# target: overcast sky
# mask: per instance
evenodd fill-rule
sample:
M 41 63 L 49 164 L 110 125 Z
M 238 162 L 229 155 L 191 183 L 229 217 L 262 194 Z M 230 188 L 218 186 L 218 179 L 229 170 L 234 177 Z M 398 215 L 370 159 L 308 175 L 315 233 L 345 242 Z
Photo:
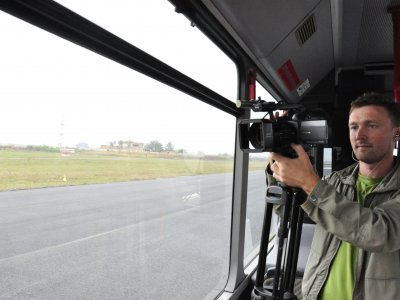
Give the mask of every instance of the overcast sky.
M 234 153 L 235 118 L 171 88 L 134 71 L 4 13 L 0 11 L 1 45 L 0 70 L 0 94 L 2 106 L 0 113 L 1 136 L 0 143 L 28 144 L 72 147 L 81 142 L 88 143 L 92 148 L 117 140 L 130 140 L 145 143 L 156 139 L 164 144 L 172 142 L 176 149 L 182 148 L 195 153 L 199 151 L 209 154 Z M 222 52 L 189 23 L 185 17 L 174 12 L 174 8 L 167 0 L 135 1 L 64 0 L 59 2 L 113 33 L 211 88 L 232 101 L 236 101 L 237 83 L 236 67 Z

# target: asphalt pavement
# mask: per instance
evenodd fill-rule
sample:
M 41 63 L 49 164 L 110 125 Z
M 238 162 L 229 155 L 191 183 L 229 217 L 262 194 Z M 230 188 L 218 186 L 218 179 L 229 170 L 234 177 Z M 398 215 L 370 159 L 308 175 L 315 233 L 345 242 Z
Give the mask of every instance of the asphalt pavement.
M 198 299 L 214 298 L 224 287 L 228 272 L 231 211 L 232 174 L 216 174 L 130 182 L 0 192 L 0 299 Z M 265 192 L 264 173 L 260 172 L 250 172 L 248 210 L 251 243 L 257 243 L 261 230 L 262 216 L 264 207 L 263 196 Z

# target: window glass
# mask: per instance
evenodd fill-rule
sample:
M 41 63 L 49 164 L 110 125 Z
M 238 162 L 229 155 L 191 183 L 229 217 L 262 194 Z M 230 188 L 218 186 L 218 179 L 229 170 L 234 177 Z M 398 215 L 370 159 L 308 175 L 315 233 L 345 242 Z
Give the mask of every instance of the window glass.
M 332 171 L 332 148 L 324 148 L 323 157 L 323 175 L 327 175 L 331 173 Z
M 245 242 L 244 257 L 244 265 L 247 266 L 254 258 L 258 254 L 260 245 L 262 228 L 264 217 L 266 189 L 267 189 L 266 182 L 265 168 L 268 163 L 268 155 L 267 151 L 262 153 L 250 153 L 249 157 L 250 163 L 256 161 L 263 162 L 264 166 L 264 170 L 249 170 L 247 202 L 246 219 Z M 331 173 L 332 167 L 332 148 L 324 148 L 323 174 L 325 175 Z M 276 102 L 268 92 L 256 81 L 256 85 L 257 99 L 259 96 L 263 100 L 270 102 Z M 274 238 L 276 235 L 278 223 L 279 221 L 275 212 L 272 213 L 270 237 L 271 242 L 275 242 Z M 251 111 L 251 119 L 261 119 L 269 116 L 266 116 L 266 112 L 255 112 Z M 275 264 L 275 262 L 273 258 L 269 263 Z M 282 114 L 282 111 L 277 111 L 281 114 Z
M 199 31 L 196 27 L 191 26 L 190 21 L 183 15 L 175 12 L 175 7 L 167 1 L 163 0 L 139 1 L 79 0 L 56 0 L 61 4 L 74 11 L 142 50 L 157 58 L 202 84 L 210 88 L 231 101 L 237 101 L 237 86 L 231 83 L 236 82 L 236 67 L 222 51 Z
M 0 299 L 145 299 L 166 298 L 170 299 L 213 298 L 224 288 L 228 273 L 235 132 L 236 118 L 105 58 L 0 12 L 0 32 L 2 51 L 0 59 L 0 98 L 2 102 L 0 113 L 0 284 Z M 236 77 L 223 77 L 231 86 L 236 86 Z M 220 74 L 233 71 L 231 62 Z M 91 9 L 97 8 L 97 1 L 92 1 Z
M 248 188 L 247 198 L 246 221 L 245 239 L 244 260 L 245 267 L 258 253 L 261 237 L 262 228 L 264 216 L 266 188 L 266 183 L 265 168 L 268 162 L 268 153 L 264 152 L 262 153 L 250 153 L 249 158 L 249 166 L 256 163 L 259 167 L 256 169 L 249 169 Z M 275 102 L 271 95 L 256 81 L 256 98 L 261 97 L 262 100 Z M 251 119 L 262 119 L 267 114 L 264 112 L 255 112 L 251 111 Z M 274 213 L 273 217 L 272 224 L 276 224 L 276 218 Z M 274 233 L 274 226 L 271 226 L 271 237 Z

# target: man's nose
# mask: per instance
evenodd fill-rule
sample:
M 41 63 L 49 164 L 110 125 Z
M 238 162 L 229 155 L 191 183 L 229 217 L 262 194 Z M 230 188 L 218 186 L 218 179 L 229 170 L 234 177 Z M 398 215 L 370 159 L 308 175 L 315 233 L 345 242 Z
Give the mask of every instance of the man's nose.
M 364 128 L 362 127 L 358 128 L 358 129 L 356 133 L 356 139 L 365 139 L 366 137 L 366 132 Z

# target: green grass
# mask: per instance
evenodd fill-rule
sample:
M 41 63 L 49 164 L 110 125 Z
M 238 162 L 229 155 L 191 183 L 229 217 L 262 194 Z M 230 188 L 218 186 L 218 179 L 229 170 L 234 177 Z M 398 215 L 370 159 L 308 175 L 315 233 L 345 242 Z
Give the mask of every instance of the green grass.
M 59 186 L 88 184 L 150 179 L 194 175 L 233 172 L 233 159 L 217 157 L 187 157 L 172 153 L 162 153 L 158 154 L 148 153 L 100 152 L 90 151 L 80 152 L 67 156 L 63 156 L 59 153 L 9 150 L 0 150 L 0 191 L 9 190 Z M 250 170 L 265 168 L 265 161 L 251 161 Z

